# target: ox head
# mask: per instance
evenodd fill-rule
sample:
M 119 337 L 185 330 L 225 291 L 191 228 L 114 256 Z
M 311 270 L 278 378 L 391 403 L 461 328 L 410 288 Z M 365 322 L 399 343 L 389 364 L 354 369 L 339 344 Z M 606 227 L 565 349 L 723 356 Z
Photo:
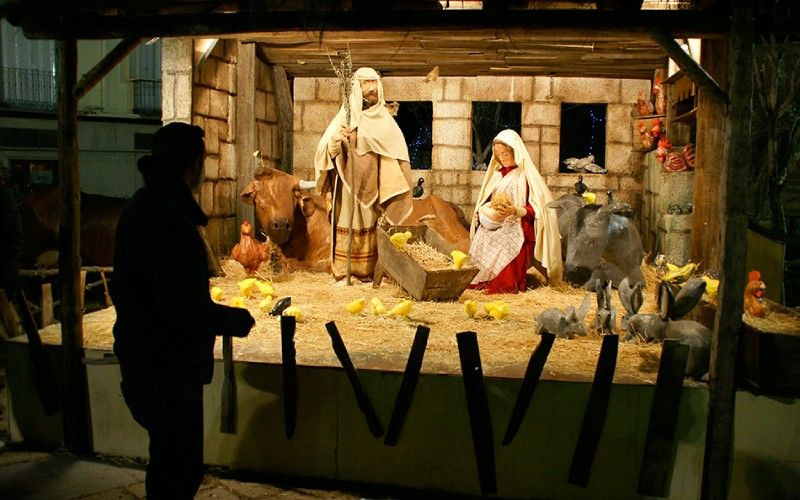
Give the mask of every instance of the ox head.
M 626 252 L 619 247 L 624 235 L 629 234 L 627 230 L 630 225 L 631 207 L 626 203 L 615 201 L 609 204 L 601 206 L 592 204 L 580 207 L 574 213 L 574 217 L 567 222 L 569 238 L 565 264 L 565 276 L 568 281 L 581 285 L 587 282 L 595 269 L 599 268 L 604 261 L 615 262 L 621 258 L 626 258 L 633 252 Z
M 278 245 L 286 243 L 289 239 L 295 226 L 295 216 L 308 217 L 314 213 L 315 209 L 311 196 L 301 189 L 301 181 L 296 177 L 272 168 L 262 168 L 256 172 L 253 180 L 244 189 L 241 194 L 242 201 L 247 204 L 254 205 L 257 219 L 271 241 Z M 302 188 L 307 188 L 304 182 Z

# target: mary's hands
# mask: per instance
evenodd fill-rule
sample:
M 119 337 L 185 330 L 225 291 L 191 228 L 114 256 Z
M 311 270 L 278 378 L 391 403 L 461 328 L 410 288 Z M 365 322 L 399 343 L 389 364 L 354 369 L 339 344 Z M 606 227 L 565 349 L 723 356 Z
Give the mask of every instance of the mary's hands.
M 524 207 L 518 207 L 513 205 L 509 203 L 510 204 L 503 204 L 495 208 L 494 211 L 496 215 L 493 219 L 500 222 L 510 217 L 516 217 L 518 218 L 524 216 L 526 212 Z

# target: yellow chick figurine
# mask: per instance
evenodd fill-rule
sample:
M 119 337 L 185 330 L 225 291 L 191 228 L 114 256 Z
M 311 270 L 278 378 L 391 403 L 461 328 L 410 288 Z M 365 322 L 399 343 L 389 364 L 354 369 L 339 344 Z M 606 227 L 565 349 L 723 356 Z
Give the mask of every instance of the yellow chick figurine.
M 222 298 L 223 294 L 223 290 L 219 287 L 215 286 L 210 289 L 210 294 L 212 299 L 216 302 L 220 302 Z
M 382 315 L 386 313 L 386 309 L 384 305 L 378 297 L 373 297 L 371 300 L 371 310 L 373 315 L 377 316 Z
M 245 298 L 240 296 L 237 296 L 232 298 L 231 297 L 230 304 L 233 307 L 245 308 Z
M 301 321 L 302 317 L 302 313 L 300 309 L 296 306 L 290 306 L 283 311 L 282 315 L 287 316 L 291 316 L 295 317 L 297 321 Z
M 402 249 L 410 238 L 412 237 L 412 233 L 410 231 L 406 231 L 402 233 L 396 233 L 390 236 L 390 240 L 393 245 L 398 249 Z
M 683 267 L 679 267 L 673 264 L 669 263 L 666 264 L 668 271 L 660 278 L 664 281 L 675 283 L 681 283 L 689 279 L 696 268 L 697 264 L 690 262 Z
M 596 194 L 592 192 L 586 191 L 581 195 L 582 197 L 588 205 L 595 204 L 596 202 Z
M 466 261 L 468 256 L 464 253 L 458 250 L 453 250 L 451 253 L 451 257 L 453 261 L 453 268 L 457 270 L 463 266 Z
M 464 303 L 465 311 L 467 316 L 471 318 L 474 318 L 478 308 L 478 305 L 476 301 L 472 300 L 466 300 Z
M 704 274 L 701 278 L 706 282 L 706 290 L 705 292 L 708 296 L 710 302 L 715 303 L 716 301 L 720 280 L 712 278 Z
M 255 285 L 259 292 L 263 297 L 272 296 L 274 295 L 274 288 L 270 283 L 257 280 L 255 283 Z
M 273 297 L 268 295 L 265 297 L 260 301 L 258 306 L 260 310 L 264 312 L 268 312 L 273 302 Z
M 364 297 L 360 297 L 346 304 L 345 308 L 352 314 L 357 314 L 361 312 L 364 308 L 366 304 L 366 300 Z
M 387 314 L 387 316 L 407 317 L 412 308 L 413 302 L 407 299 L 404 299 L 393 307 Z
M 256 283 L 258 280 L 255 278 L 248 278 L 238 282 L 237 284 L 239 288 L 241 295 L 246 298 L 251 295 Z
M 489 315 L 495 319 L 499 320 L 505 318 L 510 311 L 510 305 L 501 300 L 485 303 L 484 308 Z

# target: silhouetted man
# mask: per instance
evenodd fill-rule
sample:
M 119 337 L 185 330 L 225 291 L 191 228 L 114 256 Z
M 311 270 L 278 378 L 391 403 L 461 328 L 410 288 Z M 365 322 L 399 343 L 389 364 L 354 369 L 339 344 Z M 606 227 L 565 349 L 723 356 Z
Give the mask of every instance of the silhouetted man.
M 114 275 L 111 291 L 117 314 L 114 350 L 119 359 L 122 376 L 121 390 L 133 417 L 148 431 L 150 460 L 146 477 L 147 498 L 192 498 L 199 487 L 203 473 L 203 386 L 211 381 L 213 369 L 213 348 L 216 335 L 246 336 L 255 322 L 247 310 L 215 304 L 210 297 L 207 252 L 197 226 L 205 226 L 209 220 L 193 197 L 203 180 L 204 141 L 202 128 L 182 123 L 171 123 L 158 130 L 153 139 L 152 154 L 138 161 L 146 185 L 137 191 L 120 218 L 115 239 Z

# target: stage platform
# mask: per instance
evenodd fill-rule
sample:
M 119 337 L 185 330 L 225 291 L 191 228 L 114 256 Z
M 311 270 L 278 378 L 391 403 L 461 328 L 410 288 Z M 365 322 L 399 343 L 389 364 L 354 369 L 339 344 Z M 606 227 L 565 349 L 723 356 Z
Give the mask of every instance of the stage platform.
M 463 494 L 481 493 L 455 334 L 467 328 L 477 332 L 494 442 L 498 496 L 522 498 L 635 498 L 661 346 L 622 343 L 607 416 L 587 489 L 566 483 L 600 347 L 599 337 L 592 335 L 576 340 L 557 340 L 516 438 L 506 447 L 500 443 L 514 405 L 528 358 L 539 341 L 531 318 L 552 299 L 530 292 L 512 298 L 512 314 L 504 321 L 464 320 L 462 304 L 416 303 L 408 319 L 348 315 L 342 306 L 353 298 L 378 296 L 390 306 L 403 296 L 391 283 L 374 291 L 369 284 L 333 289 L 327 277 L 308 275 L 302 287 L 289 281 L 274 284 L 280 295 L 290 295 L 307 316 L 297 326 L 298 403 L 296 431 L 290 440 L 285 435 L 279 321 L 252 308 L 259 325 L 248 338 L 233 341 L 238 395 L 238 433 L 233 435 L 220 434 L 221 350 L 217 341 L 214 380 L 205 389 L 205 462 L 275 476 L 305 476 L 399 486 Z M 800 481 L 800 403 L 796 400 L 774 400 L 739 391 L 737 395 L 735 442 L 731 498 L 785 498 L 797 494 Z M 113 307 L 84 316 L 84 329 L 93 448 L 97 453 L 146 457 L 146 434 L 131 418 L 119 390 L 119 367 L 111 358 Z M 384 428 L 388 425 L 417 324 L 430 326 L 431 334 L 419 381 L 397 446 L 387 446 L 370 432 L 347 377 L 333 351 L 323 323 L 335 319 L 365 389 Z M 706 384 L 685 381 L 678 417 L 674 465 L 669 487 L 669 498 L 698 498 L 700 489 L 708 400 Z M 9 389 L 12 439 L 55 445 L 62 441 L 61 414 L 44 417 L 31 379 L 27 343 L 23 336 L 7 343 L 7 382 Z M 60 330 L 56 324 L 41 331 L 49 359 L 58 367 Z M 304 287 L 329 297 L 327 304 L 318 304 Z M 566 290 L 578 303 L 583 292 Z M 223 283 L 229 296 L 235 284 Z M 469 295 L 481 301 L 492 299 L 479 295 Z

